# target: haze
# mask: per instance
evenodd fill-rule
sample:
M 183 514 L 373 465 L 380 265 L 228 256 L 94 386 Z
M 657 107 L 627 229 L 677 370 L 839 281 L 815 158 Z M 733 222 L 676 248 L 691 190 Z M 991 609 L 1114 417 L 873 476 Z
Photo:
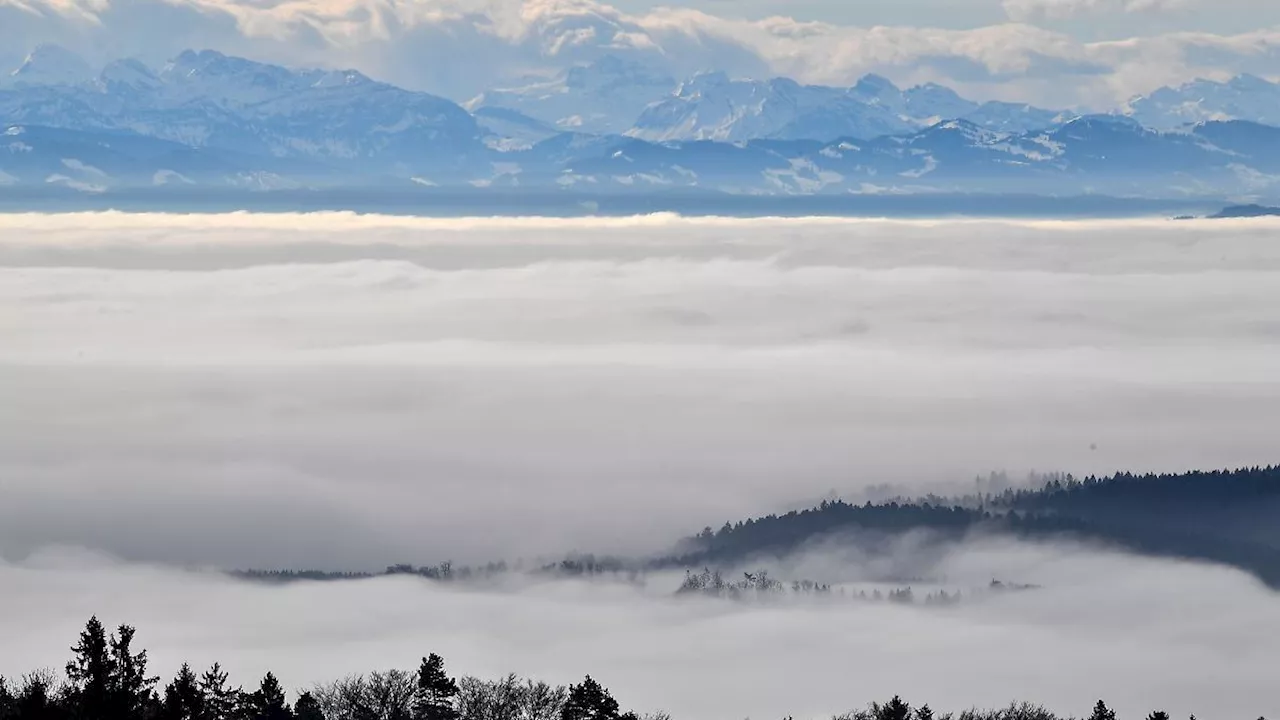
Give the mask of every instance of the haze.
M 185 216 L 104 214 L 0 217 L 0 551 L 14 561 L 51 544 L 83 546 L 128 560 L 205 566 L 376 569 L 393 562 L 484 561 L 582 551 L 617 553 L 655 552 L 702 528 L 880 484 L 965 484 L 987 471 L 1179 470 L 1273 463 L 1280 416 L 1280 253 L 1274 220 L 1065 222 L 680 219 L 434 220 L 340 214 Z
M 512 672 L 565 683 L 589 673 L 609 685 L 624 705 L 644 710 L 665 709 L 681 720 L 824 718 L 894 694 L 947 711 L 1026 698 L 1079 718 L 1101 697 L 1126 718 L 1142 717 L 1157 706 L 1177 717 L 1241 718 L 1278 712 L 1273 676 L 1280 652 L 1267 630 L 1280 622 L 1275 596 L 1236 571 L 1136 559 L 1078 549 L 979 544 L 957 550 L 940 568 L 955 590 L 984 585 L 994 575 L 1045 584 L 1044 589 L 964 602 L 953 608 L 904 607 L 856 602 L 756 604 L 670 597 L 659 581 L 644 589 L 566 581 L 458 591 L 410 577 L 278 587 L 244 584 L 218 576 L 115 564 L 83 555 L 45 552 L 20 565 L 0 565 L 0 628 L 7 652 L 0 656 L 0 673 L 15 674 L 40 663 L 58 667 L 83 620 L 94 611 L 110 622 L 136 622 L 155 671 L 170 676 L 181 660 L 202 667 L 219 660 L 233 671 L 233 682 L 251 684 L 268 669 L 299 690 L 353 672 L 412 666 L 428 651 L 444 653 L 453 672 L 493 677 Z M 856 575 L 856 566 L 832 555 L 804 560 L 809 569 L 825 563 L 828 572 Z

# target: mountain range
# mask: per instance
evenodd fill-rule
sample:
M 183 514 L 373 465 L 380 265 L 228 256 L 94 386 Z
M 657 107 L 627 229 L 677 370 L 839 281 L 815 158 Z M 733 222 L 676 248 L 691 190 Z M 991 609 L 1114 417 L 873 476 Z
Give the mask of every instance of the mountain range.
M 1280 188 L 1280 85 L 1246 75 L 1222 83 L 1200 80 L 1140 97 L 1108 114 L 1082 114 L 1009 103 L 971 101 L 936 83 L 904 88 L 873 74 L 846 88 L 806 85 L 784 78 L 752 80 L 709 71 L 678 81 L 633 61 L 611 57 L 484 93 L 463 103 L 382 83 L 353 70 L 290 69 L 211 51 L 185 51 L 158 69 L 132 59 L 116 60 L 97 70 L 65 47 L 39 46 L 0 80 L 0 184 L 98 192 L 124 187 L 208 186 L 253 189 L 365 186 L 547 187 L 596 192 L 631 192 L 689 188 L 748 194 L 979 192 L 983 193 L 1106 194 L 1146 197 L 1269 197 Z

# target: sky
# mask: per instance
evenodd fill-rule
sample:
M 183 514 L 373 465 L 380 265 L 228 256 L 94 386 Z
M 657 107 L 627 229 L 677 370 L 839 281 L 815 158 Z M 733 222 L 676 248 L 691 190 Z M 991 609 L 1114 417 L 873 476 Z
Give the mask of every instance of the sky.
M 0 43 L 14 66 L 36 42 L 59 42 L 75 48 L 97 62 L 135 55 L 158 65 L 186 48 L 208 48 L 296 66 L 354 67 L 382 79 L 464 101 L 494 86 L 508 86 L 610 55 L 623 55 L 683 77 L 698 71 L 723 70 L 736 77 L 788 76 L 809 83 L 849 85 L 868 72 L 881 73 L 903 85 L 941 81 L 978 100 L 999 99 L 1077 110 L 1110 110 L 1136 95 L 1201 77 L 1223 80 L 1244 72 L 1280 78 L 1280 6 L 1248 0 L 912 0 L 879 3 L 812 1 L 785 3 L 750 0 L 703 0 L 690 4 L 652 4 L 642 0 L 620 0 L 616 6 L 593 0 L 35 0 L 0 0 Z
M 968 488 L 975 475 L 1001 470 L 1091 473 L 1231 467 L 1273 463 L 1280 390 L 1280 254 L 1274 221 L 923 221 L 628 218 L 446 220 L 333 214 L 180 216 L 92 214 L 0 216 L 0 481 L 0 552 L 15 560 L 48 545 L 82 545 L 133 560 L 228 567 L 380 568 L 393 563 L 478 562 L 579 552 L 654 553 L 703 528 L 888 484 Z

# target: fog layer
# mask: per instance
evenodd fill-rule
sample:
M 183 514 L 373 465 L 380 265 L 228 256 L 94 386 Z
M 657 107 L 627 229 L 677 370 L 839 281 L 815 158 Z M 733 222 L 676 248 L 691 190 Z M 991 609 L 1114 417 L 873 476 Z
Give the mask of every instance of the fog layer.
M 106 214 L 0 216 L 0 552 L 14 560 L 48 544 L 78 544 L 137 560 L 249 567 L 377 568 L 392 562 L 476 561 L 570 551 L 643 552 L 703 527 L 878 483 L 961 482 L 991 470 L 1174 470 L 1274 463 L 1280 415 L 1280 224 L 1269 222 L 1058 222 L 678 219 L 432 220 L 336 214 L 181 216 Z
M 231 681 L 251 685 L 269 669 L 295 690 L 351 672 L 413 667 L 429 651 L 444 654 L 451 672 L 496 677 L 512 671 L 563 684 L 589 673 L 609 686 L 625 707 L 669 710 L 678 720 L 820 718 L 899 693 L 910 702 L 949 710 L 1005 704 L 1015 698 L 1042 702 L 1064 715 L 1084 716 L 1100 697 L 1130 720 L 1162 707 L 1175 717 L 1248 718 L 1280 712 L 1273 682 L 1280 652 L 1271 630 L 1280 625 L 1280 602 L 1240 572 L 1057 548 L 978 544 L 957 552 L 940 567 L 952 588 L 966 591 L 1000 577 L 1044 584 L 1044 589 L 967 600 L 946 609 L 831 601 L 757 605 L 667 596 L 671 585 L 644 588 L 563 581 L 487 590 L 466 590 L 407 577 L 278 587 L 235 582 L 224 577 L 110 563 L 74 554 L 42 552 L 22 564 L 0 564 L 1 673 L 13 675 L 38 664 L 60 667 L 81 624 L 93 612 L 109 623 L 132 622 L 140 626 L 137 642 L 150 650 L 152 669 L 169 677 L 183 660 L 201 668 L 219 660 L 234 673 Z M 834 560 L 811 558 L 803 564 L 840 569 Z

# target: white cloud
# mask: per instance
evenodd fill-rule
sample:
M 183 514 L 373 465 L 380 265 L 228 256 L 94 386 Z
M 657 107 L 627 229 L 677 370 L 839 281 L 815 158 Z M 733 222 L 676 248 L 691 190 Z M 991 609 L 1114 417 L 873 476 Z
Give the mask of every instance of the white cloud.
M 753 21 L 720 17 L 693 9 L 663 8 L 632 14 L 589 0 L 292 0 L 267 4 L 237 0 L 57 0 L 0 0 L 0 40 L 21 46 L 44 40 L 59 41 L 103 58 L 139 53 L 157 62 L 187 47 L 210 47 L 278 62 L 327 66 L 355 66 L 388 80 L 465 99 L 503 79 L 591 60 L 606 53 L 628 52 L 680 75 L 707 68 L 749 76 L 784 74 L 809 82 L 848 84 L 867 72 L 882 72 L 901 82 L 945 81 L 976 97 L 1031 101 L 1054 106 L 1110 107 L 1134 94 L 1201 75 L 1221 77 L 1243 71 L 1264 75 L 1280 75 L 1280 30 L 1268 27 L 1238 35 L 1181 32 L 1150 35 L 1122 41 L 1083 42 L 1073 36 L 1020 22 L 965 30 L 943 30 L 926 27 L 854 27 L 776 17 Z M 1009 15 L 1018 21 L 1111 8 L 1136 11 L 1176 5 L 1175 0 L 1008 0 Z
M 1012 20 L 1023 22 L 1049 19 L 1057 20 L 1084 15 L 1097 15 L 1115 13 L 1161 12 L 1188 7 L 1199 0 L 1003 0 L 1003 7 Z

